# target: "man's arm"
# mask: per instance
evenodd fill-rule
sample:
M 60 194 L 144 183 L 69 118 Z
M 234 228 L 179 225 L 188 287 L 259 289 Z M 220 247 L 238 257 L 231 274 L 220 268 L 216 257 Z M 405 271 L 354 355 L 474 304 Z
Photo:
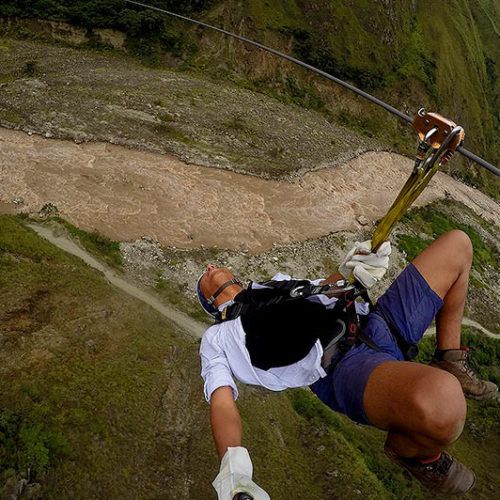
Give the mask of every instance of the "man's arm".
M 234 400 L 233 389 L 228 386 L 222 386 L 213 392 L 210 399 L 210 415 L 212 431 L 217 451 L 221 462 L 220 471 L 212 484 L 217 492 L 219 500 L 233 500 L 240 493 L 245 493 L 255 500 L 270 500 L 269 495 L 252 480 L 253 472 L 253 466 L 247 449 L 241 446 L 242 429 L 240 416 Z
M 242 427 L 240 415 L 234 400 L 233 391 L 231 387 L 225 386 L 217 388 L 212 394 L 210 400 L 210 417 L 212 432 L 216 448 L 220 459 L 223 457 L 229 447 L 237 447 L 241 446 L 242 432 Z
M 217 493 L 219 500 L 232 500 L 235 495 L 243 492 L 248 494 L 255 500 L 270 500 L 269 496 L 265 491 L 252 481 L 253 467 L 248 451 L 241 446 L 242 428 L 240 416 L 235 402 L 238 392 L 225 352 L 218 343 L 217 330 L 209 330 L 203 336 L 200 348 L 202 371 L 202 376 L 205 382 L 204 386 L 205 396 L 210 405 L 210 417 L 212 431 L 217 452 L 221 461 L 219 473 L 212 484 Z
M 319 283 L 322 285 L 333 283 L 335 283 L 340 280 L 344 280 L 345 279 L 343 275 L 339 272 L 338 271 L 332 274 L 322 281 Z

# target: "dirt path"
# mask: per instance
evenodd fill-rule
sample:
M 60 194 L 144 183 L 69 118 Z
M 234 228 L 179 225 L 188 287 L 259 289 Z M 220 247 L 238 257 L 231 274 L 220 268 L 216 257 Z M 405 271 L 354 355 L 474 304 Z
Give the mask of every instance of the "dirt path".
M 44 238 L 59 248 L 81 259 L 91 267 L 103 273 L 110 283 L 126 293 L 150 306 L 164 316 L 175 323 L 181 328 L 196 338 L 200 338 L 204 331 L 208 325 L 196 321 L 173 307 L 167 305 L 154 296 L 118 277 L 114 271 L 101 263 L 72 241 L 62 236 L 57 236 L 48 228 L 35 224 L 29 224 L 28 226 Z M 490 338 L 500 339 L 500 335 L 492 332 L 488 330 L 478 323 L 468 318 L 464 317 L 462 323 L 463 325 L 472 327 Z M 435 327 L 431 327 L 426 331 L 425 335 L 435 335 L 436 331 Z
M 198 322 L 183 313 L 161 301 L 153 295 L 146 292 L 117 276 L 114 271 L 101 263 L 71 240 L 61 236 L 56 236 L 49 228 L 34 224 L 27 225 L 44 238 L 59 248 L 81 259 L 88 265 L 102 273 L 110 283 L 123 291 L 129 295 L 145 303 L 167 318 L 175 323 L 182 329 L 196 338 L 200 338 L 207 327 L 207 325 Z
M 127 241 L 146 235 L 153 237 L 163 245 L 197 249 L 200 245 L 237 249 L 245 248 L 255 253 L 270 248 L 274 243 L 281 244 L 318 237 L 331 232 L 359 228 L 356 217 L 362 215 L 373 221 L 383 215 L 411 170 L 411 161 L 399 155 L 387 153 L 367 153 L 341 166 L 308 173 L 292 181 L 272 181 L 226 171 L 186 164 L 173 157 L 138 151 L 103 143 L 95 143 L 80 145 L 67 141 L 52 140 L 0 128 L 0 208 L 14 205 L 18 211 L 37 212 L 47 201 L 55 204 L 67 219 L 83 229 L 96 230 L 116 240 Z M 445 192 L 469 206 L 480 215 L 500 225 L 500 205 L 480 192 L 462 184 L 443 174 L 438 174 L 421 197 L 418 204 L 425 204 L 445 196 Z
M 462 320 L 462 325 L 471 327 L 477 330 L 482 333 L 488 337 L 493 339 L 500 340 L 500 334 L 493 333 L 485 328 L 477 322 L 469 318 L 465 317 Z M 436 328 L 437 327 L 433 326 L 426 331 L 425 335 L 436 335 Z

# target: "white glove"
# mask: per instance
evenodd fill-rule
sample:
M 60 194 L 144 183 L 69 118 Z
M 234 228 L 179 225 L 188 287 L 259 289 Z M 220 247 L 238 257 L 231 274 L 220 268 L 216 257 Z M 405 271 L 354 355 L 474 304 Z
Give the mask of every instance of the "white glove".
M 222 459 L 219 473 L 212 484 L 217 492 L 219 500 L 233 500 L 233 497 L 239 493 L 247 493 L 255 500 L 270 500 L 270 496 L 265 491 L 252 481 L 253 468 L 248 451 L 243 447 L 229 447 Z
M 391 253 L 391 246 L 389 241 L 383 242 L 375 254 L 371 252 L 371 241 L 356 242 L 354 247 L 346 256 L 339 269 L 340 272 L 347 280 L 352 273 L 357 280 L 366 288 L 370 288 L 385 275 L 389 265 L 389 256 Z

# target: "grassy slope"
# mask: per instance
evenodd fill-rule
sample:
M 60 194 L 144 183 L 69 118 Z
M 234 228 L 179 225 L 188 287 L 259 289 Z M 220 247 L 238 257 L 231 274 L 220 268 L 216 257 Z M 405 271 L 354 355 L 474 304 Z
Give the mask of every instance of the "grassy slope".
M 500 273 L 500 249 L 498 239 L 498 226 L 483 220 L 462 204 L 450 201 L 440 201 L 428 206 L 410 211 L 403 219 L 398 229 L 398 246 L 405 251 L 409 261 L 419 254 L 431 241 L 445 232 L 455 229 L 459 229 L 465 231 L 471 239 L 474 249 L 474 255 L 470 283 L 470 289 L 468 301 L 466 305 L 466 314 L 473 318 L 480 318 L 481 324 L 500 334 L 500 329 L 496 299 L 498 292 L 498 277 Z
M 217 467 L 208 426 L 207 407 L 203 400 L 196 343 L 189 340 L 156 313 L 110 287 L 105 280 L 76 259 L 56 249 L 22 226 L 18 218 L 0 217 L 0 311 L 0 377 L 0 485 L 31 467 L 34 480 L 40 482 L 44 498 L 211 498 L 210 484 Z M 253 388 L 241 387 L 240 408 L 244 419 L 245 441 L 254 458 L 257 479 L 270 491 L 272 498 L 323 499 L 336 498 L 426 498 L 425 494 L 384 458 L 381 449 L 384 433 L 357 425 L 323 407 L 308 391 L 298 390 L 278 395 Z M 497 404 L 471 405 L 473 418 L 463 439 L 455 446 L 460 457 L 475 465 L 481 481 L 475 498 L 491 498 L 491 486 L 498 487 L 499 466 L 490 456 L 498 441 Z M 484 364 L 498 364 L 497 342 L 486 341 Z
M 157 496 L 165 492 L 164 475 L 176 467 L 182 468 L 185 474 L 175 478 L 169 486 L 174 493 L 183 487 L 183 480 L 191 471 L 187 453 L 180 451 L 172 444 L 193 439 L 200 454 L 209 457 L 210 442 L 203 424 L 203 412 L 186 413 L 188 407 L 201 409 L 198 378 L 196 374 L 196 347 L 176 332 L 175 328 L 152 312 L 109 287 L 105 280 L 78 261 L 44 242 L 11 218 L 2 218 L 0 236 L 0 288 L 3 299 L 0 306 L 2 347 L 0 405 L 3 415 L 7 410 L 17 417 L 20 428 L 13 431 L 14 449 L 5 448 L 2 440 L 2 452 L 7 454 L 7 463 L 2 463 L 3 474 L 7 475 L 6 464 L 20 471 L 30 465 L 44 485 L 46 497 L 113 498 L 130 496 Z M 174 405 L 166 404 L 164 398 L 173 382 L 169 372 L 173 372 L 177 383 L 189 366 L 194 368 L 183 378 L 187 388 Z M 189 431 L 174 424 L 176 420 L 193 424 Z M 163 470 L 165 456 L 169 456 L 168 471 Z M 23 429 L 28 429 L 28 438 L 23 440 Z
M 303 14 L 300 28 L 311 35 L 311 43 L 303 55 L 321 65 L 326 65 L 337 75 L 349 77 L 368 90 L 372 87 L 381 95 L 397 105 L 405 104 L 410 107 L 427 104 L 465 125 L 469 135 L 468 143 L 494 160 L 498 157 L 498 105 L 500 52 L 498 42 L 500 15 L 499 4 L 488 0 L 476 0 L 472 3 L 464 0 L 448 0 L 437 5 L 433 2 L 418 2 L 416 10 L 409 2 L 399 1 L 391 2 L 390 7 L 364 0 L 332 2 L 314 2 L 303 0 L 295 2 L 276 2 L 276 4 L 298 4 Z M 254 0 L 252 13 L 259 25 L 272 29 L 276 29 L 276 20 L 266 23 L 263 19 L 272 18 L 267 9 L 261 6 L 267 2 Z M 282 14 L 282 26 L 298 26 L 297 15 L 288 23 Z M 493 62 L 489 76 L 486 69 L 487 58 Z
M 223 23 L 223 17 L 260 40 L 292 50 L 302 58 L 336 75 L 353 81 L 363 89 L 370 91 L 411 114 L 423 105 L 450 117 L 467 127 L 467 145 L 494 163 L 500 154 L 498 139 L 500 122 L 498 115 L 500 79 L 498 39 L 500 16 L 499 4 L 488 0 L 450 0 L 437 4 L 425 1 L 413 4 L 403 1 L 391 2 L 390 6 L 361 0 L 336 2 L 301 0 L 270 2 L 255 0 L 246 3 L 243 11 L 238 3 L 227 0 L 208 17 L 215 22 Z M 389 116 L 344 92 L 323 84 L 311 75 L 282 64 L 265 64 L 263 55 L 251 57 L 244 49 L 238 55 L 248 63 L 242 68 L 235 61 L 234 52 L 238 50 L 232 45 L 231 69 L 252 79 L 258 74 L 258 81 L 264 91 L 289 94 L 289 74 L 297 75 L 296 85 L 317 94 L 329 114 L 349 126 L 380 138 L 400 151 L 412 151 L 414 139 L 411 133 L 398 127 Z M 484 186 L 490 194 L 498 196 L 500 183 L 490 175 L 465 166 L 464 162 L 455 161 L 451 166 L 469 181 Z M 192 60 L 195 66 L 227 58 L 228 54 L 219 44 L 216 53 L 205 40 L 203 50 Z M 280 91 L 276 87 L 276 78 L 284 83 Z
M 0 288 L 3 299 L 0 308 L 1 355 L 0 422 L 0 452 L 2 483 L 15 473 L 19 476 L 30 465 L 34 478 L 42 484 L 45 498 L 210 498 L 210 482 L 217 468 L 208 426 L 207 407 L 203 400 L 196 343 L 189 341 L 171 325 L 149 309 L 109 287 L 105 280 L 77 260 L 59 251 L 21 226 L 16 218 L 2 217 L 0 221 Z M 242 388 L 242 408 L 249 444 L 256 459 L 258 473 L 275 498 L 297 494 L 302 498 L 327 498 L 322 482 L 316 483 L 306 438 L 312 430 L 291 408 L 291 404 L 285 395 L 264 394 L 249 388 Z M 354 486 L 369 491 L 384 491 L 375 478 L 364 479 L 366 469 L 358 457 L 359 467 L 351 471 L 350 460 L 337 466 L 344 477 L 353 477 L 353 484 L 341 487 L 348 498 Z M 345 443 L 342 452 L 347 458 L 356 455 Z

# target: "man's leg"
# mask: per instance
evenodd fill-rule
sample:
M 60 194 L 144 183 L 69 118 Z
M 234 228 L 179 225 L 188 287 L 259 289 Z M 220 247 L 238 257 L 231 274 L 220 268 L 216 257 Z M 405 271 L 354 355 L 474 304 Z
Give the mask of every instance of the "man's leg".
M 461 349 L 461 325 L 468 285 L 470 269 L 472 263 L 473 249 L 469 237 L 461 231 L 456 230 L 445 234 L 438 239 L 413 260 L 413 264 L 431 287 L 443 300 L 443 306 L 436 316 L 437 344 L 437 350 L 430 365 L 448 371 L 458 378 L 466 396 L 475 399 L 488 399 L 494 397 L 497 393 L 497 386 L 492 382 L 480 380 L 468 363 L 469 351 Z
M 372 372 L 364 393 L 364 408 L 369 421 L 378 428 L 388 431 L 387 444 L 397 454 L 403 457 L 424 459 L 436 456 L 459 437 L 464 425 L 466 414 L 466 404 L 461 387 L 457 379 L 449 373 L 422 364 L 407 362 L 395 361 L 381 364 Z
M 455 230 L 445 234 L 439 238 L 428 247 L 418 256 L 412 262 L 433 290 L 442 298 L 444 303 L 436 318 L 437 340 L 438 350 L 460 349 L 461 326 L 473 253 L 472 245 L 468 236 L 461 231 Z
M 460 436 L 466 417 L 466 405 L 461 384 L 455 376 L 442 370 L 419 364 L 396 361 L 381 364 L 371 373 L 366 386 L 363 399 L 366 416 L 375 426 L 388 431 L 386 451 L 392 459 L 409 470 L 426 486 L 441 492 L 456 493 L 468 491 L 475 483 L 474 475 L 468 469 L 444 452 L 445 448 Z M 439 350 L 460 350 L 461 325 L 472 258 L 472 245 L 467 235 L 460 231 L 453 231 L 440 237 L 414 260 L 413 264 L 430 287 L 442 299 L 443 304 L 437 316 L 438 346 Z M 410 309 L 410 314 L 429 314 L 428 310 Z M 405 288 L 398 292 L 400 301 L 405 303 Z M 413 325 L 401 325 L 411 330 Z
M 422 457 L 435 455 L 459 435 L 465 416 L 465 402 L 457 379 L 448 373 L 420 364 L 395 362 L 382 364 L 371 373 L 364 395 L 365 411 L 372 424 L 389 431 L 388 443 L 395 452 L 405 457 Z M 429 286 L 444 302 L 437 316 L 437 333 L 438 349 L 456 350 L 460 348 L 461 325 L 473 252 L 470 240 L 463 231 L 451 231 L 437 239 L 412 262 Z M 443 436 L 443 430 L 439 421 L 443 422 L 447 435 Z M 405 300 L 402 289 L 400 300 Z
M 460 384 L 454 376 L 444 371 L 420 364 L 400 361 L 384 363 L 375 368 L 370 377 L 364 393 L 364 409 L 367 417 L 373 425 L 388 431 L 385 449 L 388 456 L 396 463 L 405 468 L 427 488 L 438 493 L 449 494 L 461 494 L 471 490 L 475 484 L 475 476 L 471 471 L 444 451 L 447 446 L 457 439 L 462 431 L 466 415 L 466 404 Z

